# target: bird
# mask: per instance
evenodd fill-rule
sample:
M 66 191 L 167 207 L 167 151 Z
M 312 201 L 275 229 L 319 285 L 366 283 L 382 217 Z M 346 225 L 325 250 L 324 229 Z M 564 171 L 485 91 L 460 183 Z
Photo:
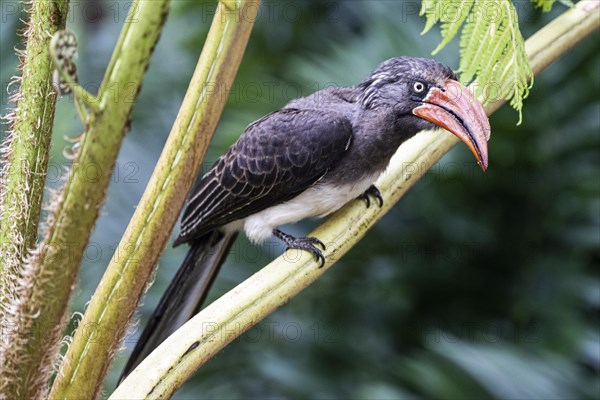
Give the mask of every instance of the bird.
M 385 60 L 356 87 L 328 87 L 305 97 L 293 100 L 283 107 L 248 125 L 238 139 L 201 179 L 189 196 L 174 245 L 190 244 L 188 253 L 149 321 L 130 357 L 122 375 L 121 380 L 167 337 L 196 313 L 238 233 L 243 230 L 251 242 L 259 243 L 274 236 L 290 248 L 308 251 L 323 265 L 325 245 L 316 237 L 295 237 L 280 230 L 278 226 L 294 223 L 309 217 L 324 217 L 357 198 L 365 199 L 368 207 L 372 196 L 381 206 L 384 201 L 374 183 L 386 168 L 392 156 L 403 143 L 420 132 L 440 127 L 454 134 L 469 147 L 484 172 L 488 165 L 488 143 L 491 129 L 483 107 L 470 90 L 461 84 L 452 69 L 434 60 L 422 58 L 401 56 Z

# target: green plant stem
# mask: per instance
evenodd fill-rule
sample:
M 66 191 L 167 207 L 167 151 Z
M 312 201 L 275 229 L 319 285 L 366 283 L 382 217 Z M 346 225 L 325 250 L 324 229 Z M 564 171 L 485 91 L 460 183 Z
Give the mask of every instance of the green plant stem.
M 52 64 L 49 59 L 48 48 L 51 34 L 64 27 L 68 9 L 68 1 L 58 3 L 53 1 L 41 0 L 30 3 L 30 16 L 25 33 L 26 47 L 21 56 L 21 67 L 20 87 L 14 98 L 16 105 L 13 113 L 7 118 L 10 124 L 8 141 L 2 147 L 7 154 L 0 182 L 0 252 L 0 276 L 6 277 L 5 273 L 15 274 L 28 250 L 35 244 L 47 167 L 56 98 L 52 85 Z
M 22 275 L 23 260 L 36 242 L 53 126 L 56 97 L 52 84 L 52 64 L 48 56 L 49 35 L 65 27 L 68 10 L 68 1 L 39 0 L 30 2 L 28 12 L 30 16 L 24 35 L 26 42 L 25 50 L 20 52 L 20 87 L 12 99 L 17 105 L 7 118 L 10 125 L 7 141 L 2 146 L 2 152 L 6 152 L 0 180 L 0 318 L 4 332 L 0 346 L 0 398 L 19 398 L 21 393 L 37 393 L 41 389 L 35 373 L 23 374 L 15 367 L 16 361 L 7 334 L 12 333 L 13 326 L 7 323 L 11 318 L 13 310 L 7 306 L 8 301 L 16 297 L 15 287 Z
M 80 148 L 62 192 L 51 200 L 50 208 L 51 214 L 43 243 L 38 248 L 26 261 L 13 297 L 7 300 L 5 307 L 12 312 L 5 322 L 15 333 L 6 336 L 3 345 L 9 354 L 3 367 L 15 374 L 16 381 L 7 399 L 45 397 L 46 385 L 52 371 L 57 354 L 63 329 L 68 318 L 68 302 L 75 283 L 83 253 L 103 201 L 113 167 L 123 138 L 128 128 L 131 113 L 152 53 L 168 11 L 169 0 L 137 1 L 133 2 L 97 96 L 98 105 L 89 116 L 89 123 L 83 137 Z M 47 46 L 44 59 L 49 63 Z
M 124 235 L 80 324 L 51 392 L 51 398 L 93 398 L 97 394 L 113 354 L 117 351 L 130 319 L 157 263 L 158 258 L 167 241 L 189 190 L 196 176 L 213 133 L 217 125 L 230 88 L 242 58 L 259 4 L 256 0 L 219 3 L 203 50 L 186 95 L 165 147 L 144 194 Z M 220 87 L 224 90 L 208 90 Z M 93 335 L 88 327 L 93 327 Z
M 380 208 L 372 206 L 365 210 L 364 202 L 356 201 L 345 207 L 329 219 L 311 234 L 328 245 L 325 254 L 326 264 L 322 269 L 308 252 L 289 251 L 207 307 L 167 339 L 136 368 L 112 395 L 110 399 L 158 398 L 169 397 L 202 365 L 229 343 L 313 282 L 365 235 L 366 231 L 382 217 L 426 171 L 457 143 L 457 139 L 451 135 L 437 130 L 421 134 L 402 145 L 392 160 L 387 172 L 377 183 L 384 199 L 384 206 Z M 550 23 L 527 41 L 527 49 L 530 62 L 534 71 L 539 73 L 548 65 L 562 56 L 566 51 L 600 27 L 600 8 L 580 4 L 568 11 Z M 485 109 L 490 114 L 502 104 L 504 100 L 493 103 Z

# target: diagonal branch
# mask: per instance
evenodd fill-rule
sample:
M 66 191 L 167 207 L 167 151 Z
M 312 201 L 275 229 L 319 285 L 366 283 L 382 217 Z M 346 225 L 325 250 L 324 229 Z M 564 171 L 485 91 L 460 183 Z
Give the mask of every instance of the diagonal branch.
M 338 259 L 363 237 L 367 230 L 381 218 L 426 171 L 457 143 L 455 136 L 438 131 L 420 135 L 402 145 L 392 160 L 388 171 L 377 183 L 384 199 L 384 206 L 380 209 L 373 207 L 365 210 L 364 202 L 355 202 L 345 207 L 329 219 L 312 234 L 328 244 L 325 267 L 321 268 L 311 255 L 305 252 L 297 253 L 287 252 L 207 307 L 167 339 L 136 368 L 112 395 L 111 399 L 141 398 L 146 397 L 161 398 L 170 396 L 199 368 L 225 346 L 317 279 Z M 600 3 L 594 0 L 582 2 L 550 23 L 527 41 L 526 46 L 529 60 L 535 73 L 541 72 L 545 67 L 565 54 L 568 50 L 600 27 Z M 503 104 L 504 100 L 489 105 L 486 111 L 490 114 Z M 299 260 L 292 263 L 291 259 Z

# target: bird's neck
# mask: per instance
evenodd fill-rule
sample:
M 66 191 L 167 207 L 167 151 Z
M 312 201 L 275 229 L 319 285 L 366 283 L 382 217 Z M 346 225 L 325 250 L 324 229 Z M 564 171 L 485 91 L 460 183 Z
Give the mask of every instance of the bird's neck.
M 418 132 L 418 128 L 411 123 L 414 118 L 400 116 L 384 110 L 368 110 L 361 111 L 362 115 L 358 119 L 357 130 L 355 133 L 355 140 L 354 147 L 366 156 L 377 161 L 378 167 L 385 169 L 390 159 L 395 153 L 401 144 L 413 136 Z

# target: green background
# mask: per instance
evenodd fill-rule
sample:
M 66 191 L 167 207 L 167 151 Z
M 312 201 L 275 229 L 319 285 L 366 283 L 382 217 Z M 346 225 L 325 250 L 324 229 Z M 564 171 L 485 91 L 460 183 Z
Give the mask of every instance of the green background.
M 600 392 L 600 279 L 600 39 L 598 32 L 536 78 L 530 97 L 525 101 L 523 125 L 516 126 L 518 115 L 506 105 L 491 117 L 490 166 L 485 174 L 479 171 L 467 147 L 460 145 L 438 163 L 365 238 L 320 280 L 234 342 L 198 372 L 175 398 L 326 398 L 553 399 L 596 398 Z M 399 55 L 428 56 L 440 40 L 437 31 L 420 37 L 424 22 L 418 15 L 419 1 L 264 1 L 235 83 L 225 110 L 205 163 L 208 167 L 237 138 L 246 125 L 291 100 L 330 85 L 353 86 L 385 59 Z M 133 114 L 132 130 L 124 141 L 102 213 L 86 253 L 80 281 L 72 303 L 73 321 L 79 319 L 133 212 L 154 167 L 182 99 L 214 13 L 215 3 L 175 0 Z M 72 2 L 68 27 L 79 36 L 78 76 L 83 86 L 95 93 L 131 2 L 107 1 Z M 242 281 L 284 250 L 276 240 L 257 248 L 240 237 L 210 294 L 212 300 Z M 77 136 L 82 129 L 69 96 L 59 102 L 47 184 L 56 188 L 68 175 L 69 143 L 63 138 Z M 3 114 L 8 107 L 6 87 L 15 71 L 18 19 L 23 17 L 20 3 L 2 2 L 0 52 Z M 155 281 L 144 300 L 138 318 L 143 325 L 186 252 L 185 246 L 175 249 L 168 247 L 161 259 Z M 517 1 L 523 35 L 527 37 L 567 8 L 557 3 L 551 13 L 542 14 L 526 1 Z M 103 397 L 111 393 L 120 370 L 140 331 L 133 326 L 109 374 Z M 435 57 L 455 69 L 459 65 L 456 40 Z M 303 235 L 317 224 L 313 220 L 285 228 L 292 234 Z M 107 171 L 90 171 L 91 178 Z

